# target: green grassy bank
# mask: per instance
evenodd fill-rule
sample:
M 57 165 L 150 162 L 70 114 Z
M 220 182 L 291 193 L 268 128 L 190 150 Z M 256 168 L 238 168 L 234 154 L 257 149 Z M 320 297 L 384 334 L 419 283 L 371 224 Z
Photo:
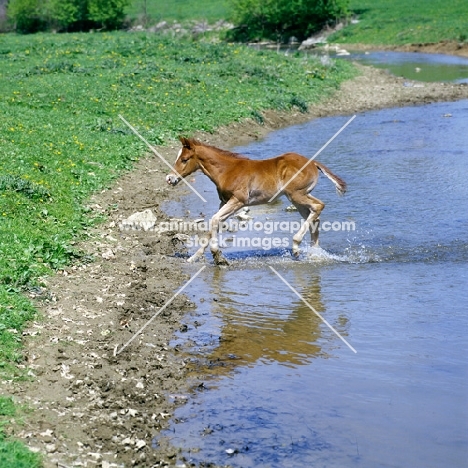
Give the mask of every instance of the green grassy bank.
M 194 42 L 138 33 L 117 32 L 98 34 L 42 34 L 26 36 L 0 35 L 0 376 L 4 378 L 24 378 L 16 365 L 21 362 L 21 331 L 36 312 L 26 295 L 40 287 L 40 278 L 80 257 L 72 245 L 92 225 L 99 222 L 85 207 L 85 202 L 94 191 L 105 188 L 124 171 L 130 170 L 135 161 L 146 152 L 146 148 L 123 124 L 117 117 L 120 112 L 154 144 L 164 144 L 180 134 L 188 135 L 197 130 L 211 131 L 220 126 L 249 117 L 259 120 L 264 109 L 306 109 L 308 104 L 322 98 L 355 73 L 351 64 L 341 61 L 329 66 L 299 56 L 287 57 L 270 52 L 261 52 L 235 45 Z M 23 465 L 6 463 L 2 456 L 20 449 L 0 436 L 0 467 Z
M 162 20 L 168 21 L 203 20 L 213 23 L 221 19 L 228 20 L 230 13 L 230 4 L 229 0 L 169 0 L 164 2 L 153 0 L 134 0 L 127 9 L 127 13 L 131 19 L 141 18 L 146 15 L 152 23 Z
M 359 22 L 348 26 L 329 38 L 331 42 L 397 45 L 411 43 L 423 43 L 438 42 L 443 40 L 468 41 L 468 2 L 464 0 L 449 0 L 442 2 L 438 0 L 415 0 L 411 1 L 401 0 L 350 0 L 350 10 L 357 15 Z

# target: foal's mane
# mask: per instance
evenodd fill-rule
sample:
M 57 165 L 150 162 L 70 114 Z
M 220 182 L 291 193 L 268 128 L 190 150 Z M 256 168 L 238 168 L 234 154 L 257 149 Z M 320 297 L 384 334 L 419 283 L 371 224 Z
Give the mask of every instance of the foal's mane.
M 238 159 L 250 159 L 245 156 L 238 153 L 233 152 L 216 147 L 202 142 L 194 138 L 189 138 L 188 141 L 189 141 L 191 145 L 202 146 L 214 150 L 222 155 L 232 157 Z

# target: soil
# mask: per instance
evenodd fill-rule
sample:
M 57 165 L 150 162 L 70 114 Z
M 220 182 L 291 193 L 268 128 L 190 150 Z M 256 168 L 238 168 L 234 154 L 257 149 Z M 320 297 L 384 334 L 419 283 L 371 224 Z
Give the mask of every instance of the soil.
M 90 210 L 107 214 L 107 221 L 88 234 L 88 239 L 78 247 L 96 259 L 92 262 L 75 264 L 55 276 L 44 279 L 45 289 L 34 299 L 42 315 L 24 334 L 25 368 L 32 378 L 27 382 L 3 382 L 3 393 L 14 395 L 15 400 L 34 410 L 24 415 L 23 423 L 14 427 L 14 434 L 34 450 L 43 453 L 46 467 L 174 466 L 177 452 L 169 443 L 155 441 L 161 430 L 167 428 L 175 407 L 185 401 L 190 392 L 203 385 L 203 376 L 187 381 L 189 355 L 170 344 L 175 332 L 181 328 L 181 317 L 196 306 L 180 294 L 121 352 L 122 348 L 156 313 L 189 278 L 182 270 L 183 259 L 177 255 L 182 246 L 175 232 L 121 231 L 118 224 L 135 212 L 151 209 L 160 223 L 171 217 L 160 208 L 164 201 L 186 193 L 185 189 L 168 187 L 165 182 L 166 167 L 155 155 L 147 155 L 134 170 L 117 181 L 111 189 L 93 196 L 89 203 Z M 227 148 L 261 138 L 274 129 L 324 116 L 347 115 L 367 110 L 463 99 L 468 99 L 468 86 L 437 83 L 418 83 L 393 77 L 380 70 L 360 66 L 362 74 L 354 80 L 347 82 L 329 99 L 311 107 L 307 113 L 265 112 L 263 126 L 251 120 L 233 124 L 212 134 L 194 135 L 211 144 Z M 174 160 L 180 145 L 175 143 L 157 150 L 170 161 Z

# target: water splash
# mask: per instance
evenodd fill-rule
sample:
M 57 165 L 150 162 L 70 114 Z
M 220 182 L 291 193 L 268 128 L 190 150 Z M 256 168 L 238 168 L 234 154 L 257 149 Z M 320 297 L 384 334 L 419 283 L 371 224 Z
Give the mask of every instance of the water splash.
M 320 247 L 310 246 L 304 250 L 303 256 L 305 261 L 310 262 L 316 264 L 330 264 L 340 262 L 349 262 L 348 258 L 345 256 L 331 253 Z

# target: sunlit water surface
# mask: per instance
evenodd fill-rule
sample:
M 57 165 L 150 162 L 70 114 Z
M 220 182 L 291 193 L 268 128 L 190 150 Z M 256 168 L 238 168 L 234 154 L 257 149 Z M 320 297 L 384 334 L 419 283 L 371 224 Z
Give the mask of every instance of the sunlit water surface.
M 353 221 L 356 230 L 321 232 L 321 250 L 305 245 L 299 261 L 292 259 L 289 246 L 272 249 L 231 247 L 224 250 L 232 265 L 227 268 L 214 267 L 209 253 L 207 267 L 185 292 L 197 305 L 197 311 L 187 318 L 188 332 L 179 334 L 173 345 L 180 344 L 192 355 L 194 375 L 203 375 L 204 382 L 176 412 L 174 422 L 165 434 L 181 452 L 178 462 L 229 464 L 234 467 L 465 467 L 468 461 L 468 367 L 467 363 L 468 261 L 468 101 L 362 113 L 318 158 L 349 183 L 347 196 L 338 198 L 331 183 L 323 176 L 313 194 L 327 203 L 321 221 Z M 267 158 L 291 150 L 311 157 L 349 118 L 324 118 L 273 133 L 264 140 L 236 150 L 254 158 Z M 170 215 L 193 218 L 214 213 L 218 205 L 215 188 L 204 176 L 196 176 L 194 185 L 210 202 L 204 205 L 193 193 L 166 207 Z M 250 213 L 255 221 L 298 220 L 298 213 L 285 211 L 289 203 L 285 200 L 272 206 L 253 208 Z M 269 267 L 277 271 L 311 307 L 305 304 Z M 315 312 L 321 315 L 357 353 L 324 324 Z M 186 266 L 187 273 L 195 274 L 200 264 Z M 270 235 L 290 238 L 292 234 L 283 232 Z M 260 236 L 257 231 L 243 235 Z
M 351 51 L 350 55 L 343 57 L 350 60 L 359 62 L 365 65 L 370 65 L 388 70 L 392 74 L 409 79 L 428 82 L 435 81 L 462 83 L 468 83 L 468 58 L 442 54 L 433 54 L 410 52 L 382 51 L 358 52 Z

